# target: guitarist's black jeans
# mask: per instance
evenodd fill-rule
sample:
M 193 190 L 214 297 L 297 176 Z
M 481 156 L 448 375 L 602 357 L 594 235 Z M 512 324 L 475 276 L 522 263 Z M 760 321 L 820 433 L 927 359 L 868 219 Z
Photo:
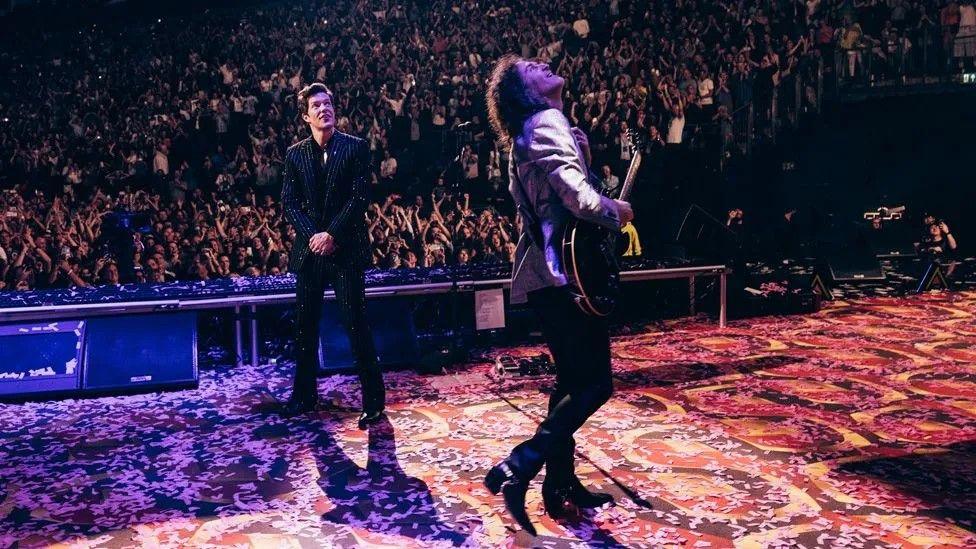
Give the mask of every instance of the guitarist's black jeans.
M 341 322 L 347 334 L 361 384 L 364 410 L 368 411 L 383 410 L 385 402 L 385 390 L 381 370 L 378 364 L 373 338 L 366 317 L 364 270 L 352 265 L 327 263 L 323 261 L 310 261 L 306 268 L 297 273 L 296 286 L 296 372 L 293 388 L 293 396 L 304 400 L 313 400 L 317 398 L 316 378 L 319 367 L 319 325 L 323 307 L 323 292 L 326 284 L 330 282 L 335 292 Z
M 546 484 L 561 486 L 575 478 L 574 465 L 575 442 L 574 433 L 611 397 L 612 389 L 609 332 L 605 318 L 586 315 L 581 311 L 565 287 L 550 287 L 528 293 L 528 303 L 540 319 L 544 336 L 555 362 L 556 374 L 555 386 L 549 400 L 548 415 L 538 428 L 534 436 L 515 447 L 508 460 L 513 471 L 519 478 L 530 480 L 546 465 Z

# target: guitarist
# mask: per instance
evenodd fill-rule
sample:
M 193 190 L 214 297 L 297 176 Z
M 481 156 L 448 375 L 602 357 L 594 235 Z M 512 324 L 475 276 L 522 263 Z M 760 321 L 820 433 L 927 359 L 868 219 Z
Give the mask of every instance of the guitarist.
M 612 385 L 608 326 L 604 318 L 584 314 L 567 288 L 567 276 L 560 258 L 561 233 L 567 222 L 576 217 L 617 231 L 634 217 L 629 203 L 604 197 L 592 188 L 588 175 L 589 147 L 584 132 L 571 127 L 562 111 L 563 78 L 551 72 L 549 65 L 508 54 L 497 61 L 488 83 L 487 100 L 490 122 L 496 134 L 510 146 L 509 188 L 524 223 L 515 255 L 511 294 L 512 303 L 527 303 L 539 316 L 542 331 L 556 365 L 556 382 L 549 400 L 548 414 L 533 436 L 515 447 L 508 458 L 491 469 L 484 482 L 493 493 L 502 492 L 508 512 L 528 533 L 536 534 L 525 510 L 525 496 L 529 481 L 546 467 L 542 493 L 546 512 L 555 519 L 566 515 L 567 505 L 592 508 L 612 501 L 611 495 L 589 492 L 576 476 L 574 468 L 575 441 L 572 435 L 611 397 Z

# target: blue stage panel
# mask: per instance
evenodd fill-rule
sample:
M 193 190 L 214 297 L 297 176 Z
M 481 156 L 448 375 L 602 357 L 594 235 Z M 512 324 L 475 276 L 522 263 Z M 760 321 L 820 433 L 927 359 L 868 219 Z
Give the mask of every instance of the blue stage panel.
M 85 329 L 85 321 L 72 320 L 56 322 L 37 322 L 0 325 L 0 396 L 25 396 L 77 390 L 80 385 L 80 358 Z

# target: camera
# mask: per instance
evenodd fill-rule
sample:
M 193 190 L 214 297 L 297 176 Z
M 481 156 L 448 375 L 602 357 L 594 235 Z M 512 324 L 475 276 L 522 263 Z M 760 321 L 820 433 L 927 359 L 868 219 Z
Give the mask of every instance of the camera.
M 875 219 L 879 219 L 883 221 L 896 220 L 902 219 L 906 208 L 905 206 L 889 207 L 882 206 L 874 210 L 864 212 L 863 217 L 864 219 L 869 221 Z M 938 223 L 941 221 L 935 221 Z

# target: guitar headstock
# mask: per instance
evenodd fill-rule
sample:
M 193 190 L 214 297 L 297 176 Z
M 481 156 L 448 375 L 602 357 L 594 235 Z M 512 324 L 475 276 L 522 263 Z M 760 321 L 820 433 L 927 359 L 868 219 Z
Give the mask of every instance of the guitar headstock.
M 633 128 L 629 128 L 626 133 L 630 142 L 629 147 L 631 154 L 631 159 L 624 182 L 619 195 L 619 199 L 623 200 L 627 200 L 631 191 L 637 175 L 638 170 L 642 162 L 642 151 L 644 143 L 643 136 Z
M 628 139 L 630 143 L 630 150 L 632 154 L 640 150 L 644 147 L 645 143 L 645 139 L 642 133 L 633 128 L 629 128 L 626 132 Z

